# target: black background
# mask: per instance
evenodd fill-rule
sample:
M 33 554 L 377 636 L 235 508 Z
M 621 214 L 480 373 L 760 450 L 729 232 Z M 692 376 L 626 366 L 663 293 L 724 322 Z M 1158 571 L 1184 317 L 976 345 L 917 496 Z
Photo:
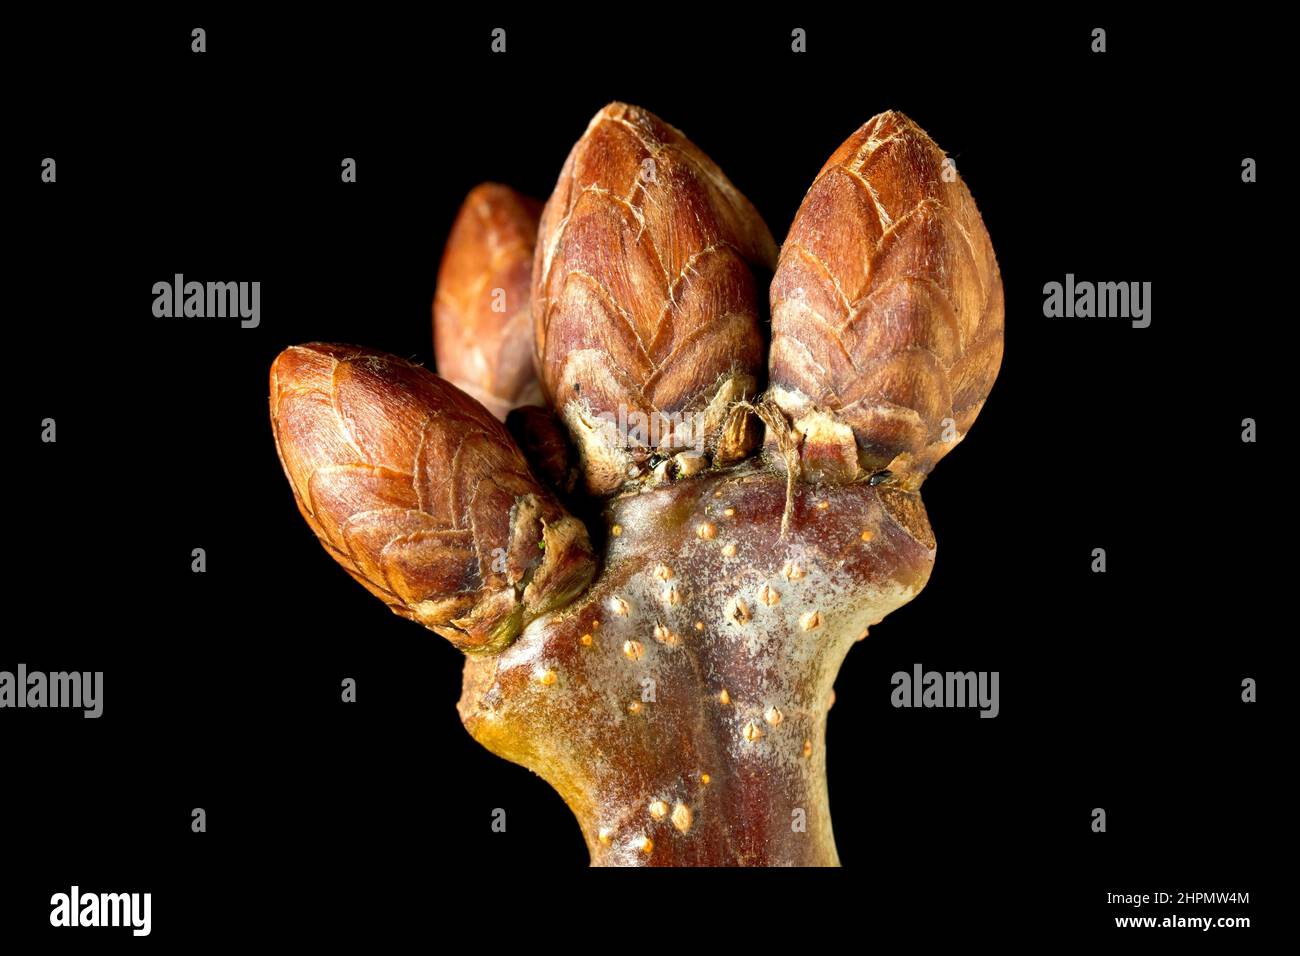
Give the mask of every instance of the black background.
M 306 16 L 280 22 L 196 13 L 162 19 L 12 23 L 7 162 L 10 358 L 2 386 L 11 442 L 9 608 L 0 669 L 105 671 L 105 712 L 2 711 L 4 934 L 48 933 L 49 896 L 76 883 L 88 890 L 153 892 L 154 940 L 246 939 L 255 929 L 324 941 L 385 926 L 420 930 L 429 919 L 489 918 L 503 899 L 543 941 L 558 909 L 582 898 L 615 941 L 673 899 L 678 916 L 801 925 L 844 913 L 862 933 L 954 931 L 997 941 L 1031 926 L 1056 934 L 1115 933 L 1105 892 L 1248 890 L 1251 905 L 1206 910 L 1264 924 L 1276 795 L 1282 533 L 1275 450 L 1283 430 L 1276 242 L 1286 173 L 1272 150 L 1279 70 L 1268 25 L 1144 24 L 1120 13 L 985 20 L 917 8 L 908 17 L 642 9 L 456 20 Z M 1008 329 L 1002 373 L 972 434 L 924 487 L 940 551 L 929 587 L 853 649 L 841 673 L 827 737 L 840 873 L 642 876 L 591 874 L 575 820 L 542 780 L 486 753 L 458 725 L 459 653 L 386 610 L 333 564 L 298 516 L 274 453 L 267 417 L 267 368 L 282 347 L 305 340 L 352 341 L 432 363 L 429 310 L 441 247 L 459 202 L 476 182 L 495 179 L 544 198 L 591 115 L 612 98 L 644 105 L 687 133 L 757 205 L 779 242 L 820 165 L 861 123 L 885 108 L 906 111 L 953 157 L 982 211 L 1003 271 Z M 891 708 L 889 676 L 914 665 L 1001 672 L 1001 716 Z M 151 285 L 176 273 L 201 280 L 261 280 L 262 324 L 153 318 Z M 1153 324 L 1043 318 L 1043 283 L 1078 279 L 1153 282 Z M 130 939 L 127 930 L 62 931 L 82 946 Z M 789 52 L 791 27 L 808 29 L 808 54 Z M 1240 182 L 1244 156 L 1260 161 L 1261 183 Z M 1107 27 L 1109 52 L 1089 53 L 1092 27 Z M 488 52 L 492 27 L 508 29 L 508 53 Z M 1259 679 L 1261 702 L 1241 703 L 1242 678 Z M 190 53 L 191 27 L 206 27 L 208 53 Z M 1259 444 L 1239 440 L 1246 416 L 1260 421 Z M 358 183 L 340 183 L 342 157 L 357 159 Z M 39 182 L 43 157 L 58 160 L 58 183 Z M 57 445 L 37 438 L 44 417 L 58 420 Z M 1092 807 L 1107 809 L 1108 833 L 1090 832 Z M 340 703 L 342 678 L 357 679 L 358 703 Z M 190 832 L 191 808 L 206 808 L 208 833 Z M 208 573 L 190 573 L 193 547 L 207 549 Z M 1107 549 L 1108 573 L 1091 573 L 1092 548 Z M 490 831 L 495 807 L 507 809 L 508 833 Z

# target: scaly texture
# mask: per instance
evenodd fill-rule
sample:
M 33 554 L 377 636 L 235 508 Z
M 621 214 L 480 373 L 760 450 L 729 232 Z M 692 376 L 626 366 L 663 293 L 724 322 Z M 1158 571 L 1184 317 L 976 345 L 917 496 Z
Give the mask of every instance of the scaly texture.
M 317 345 L 287 349 L 272 369 L 272 417 L 280 455 L 303 514 L 333 557 L 399 613 L 423 622 L 468 651 L 458 712 L 470 733 L 492 751 L 544 776 L 571 806 L 596 865 L 836 865 L 826 785 L 825 728 L 837 672 L 854 640 L 925 587 L 937 547 L 918 490 L 924 476 L 969 427 L 993 384 L 1002 351 L 1002 289 L 988 236 L 964 186 L 947 178 L 939 149 L 908 119 L 892 112 L 871 120 L 830 159 L 800 208 L 772 284 L 771 389 L 754 396 L 763 353 L 754 271 L 772 262 L 772 241 L 751 206 L 680 133 L 641 110 L 616 103 L 600 112 L 573 150 L 543 215 L 533 269 L 535 353 L 551 408 L 516 407 L 504 428 L 468 395 L 408 362 L 353 347 Z M 535 473 L 599 530 L 599 573 L 584 527 L 533 480 Z M 636 433 L 652 415 L 669 415 L 669 432 Z M 675 441 L 685 420 L 696 430 L 686 451 Z M 488 249 L 466 248 L 467 261 L 488 261 Z M 502 350 L 487 351 L 483 362 L 509 363 Z M 490 245 L 489 232 L 452 240 Z
M 438 374 L 481 402 L 500 420 L 513 408 L 542 402 L 541 389 L 533 367 L 530 298 L 533 253 L 542 204 L 503 185 L 486 182 L 474 188 L 465 199 L 449 234 L 439 271 L 433 309 L 434 348 Z
M 1000 274 L 986 229 L 967 188 L 936 144 L 908 117 L 889 111 L 868 121 L 833 154 L 806 195 L 783 246 L 771 290 L 772 342 L 769 360 L 771 396 L 801 431 L 814 436 L 805 455 L 814 470 L 841 478 L 857 469 L 840 452 L 845 425 L 856 439 L 860 468 L 867 472 L 886 470 L 915 486 L 966 433 L 986 399 L 1000 366 L 1003 337 L 1003 296 Z
M 538 485 L 505 428 L 479 404 L 428 371 L 396 357 L 356 347 L 317 343 L 285 349 L 271 368 L 271 414 L 277 449 L 303 516 L 334 559 L 395 612 L 432 628 L 466 651 L 496 650 L 513 640 L 524 623 L 580 591 L 590 579 L 594 566 L 585 529 Z
M 703 452 L 715 440 L 728 404 L 741 397 L 754 398 L 764 355 L 755 267 L 771 272 L 776 244 L 756 211 L 709 158 L 674 128 L 644 110 L 616 102 L 599 111 L 571 152 L 541 218 L 534 269 L 533 294 L 537 363 L 547 398 L 568 425 L 582 460 L 588 491 L 604 495 L 645 471 L 654 453 L 692 447 Z

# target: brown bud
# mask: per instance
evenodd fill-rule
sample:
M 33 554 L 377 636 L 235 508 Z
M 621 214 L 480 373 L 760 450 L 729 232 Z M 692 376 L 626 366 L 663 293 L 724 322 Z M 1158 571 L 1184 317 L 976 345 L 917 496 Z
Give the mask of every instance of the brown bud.
M 775 259 L 775 244 L 757 212 L 711 160 L 677 130 L 643 109 L 615 102 L 599 111 L 571 152 L 542 216 L 533 273 L 533 310 L 537 363 L 546 394 L 573 434 L 589 490 L 603 495 L 645 471 L 652 453 L 713 445 L 731 406 L 737 399 L 754 397 L 764 355 L 754 268 L 770 269 Z
M 541 203 L 500 184 L 486 183 L 475 187 L 464 200 L 447 240 L 439 272 L 433 311 L 435 357 L 439 374 L 476 399 L 501 420 L 512 407 L 541 402 L 541 390 L 532 365 L 532 327 L 529 303 L 533 254 Z
M 967 189 L 937 145 L 911 119 L 889 111 L 868 121 L 833 154 L 804 198 L 783 248 L 772 286 L 771 396 L 804 437 L 802 453 L 808 473 L 841 480 L 885 468 L 913 488 L 967 432 L 991 389 L 1000 364 L 1003 344 L 1003 296 L 1000 274 L 985 226 Z
M 326 549 L 348 572 L 398 614 L 420 622 L 468 652 L 498 650 L 510 643 L 528 621 L 572 599 L 589 582 L 595 566 L 585 528 L 538 485 L 505 428 L 474 400 L 429 371 L 394 356 L 353 346 L 314 343 L 284 350 L 271 368 L 271 415 L 278 453 L 302 513 Z

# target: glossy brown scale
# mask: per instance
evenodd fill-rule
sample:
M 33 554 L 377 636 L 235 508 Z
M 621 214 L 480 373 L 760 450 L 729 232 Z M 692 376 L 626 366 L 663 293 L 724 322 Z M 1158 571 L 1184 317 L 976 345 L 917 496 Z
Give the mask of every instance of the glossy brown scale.
M 435 354 L 453 384 L 414 363 L 355 346 L 316 343 L 285 349 L 271 369 L 271 414 L 276 446 L 300 511 L 334 560 L 393 610 L 447 638 L 467 653 L 459 714 L 468 731 L 491 751 L 541 774 L 571 806 L 595 865 L 837 865 L 825 776 L 824 733 L 836 675 L 852 644 L 927 584 L 937 548 L 919 492 L 932 467 L 966 435 L 995 380 L 1002 349 L 1002 289 L 991 244 L 969 192 L 936 145 L 904 115 L 886 112 L 861 126 L 828 161 L 808 192 L 779 254 L 758 212 L 709 158 L 676 129 L 640 108 L 614 103 L 599 112 L 575 146 L 544 209 L 500 185 L 472 190 L 447 243 L 435 307 Z M 763 341 L 762 276 L 771 268 L 771 343 Z

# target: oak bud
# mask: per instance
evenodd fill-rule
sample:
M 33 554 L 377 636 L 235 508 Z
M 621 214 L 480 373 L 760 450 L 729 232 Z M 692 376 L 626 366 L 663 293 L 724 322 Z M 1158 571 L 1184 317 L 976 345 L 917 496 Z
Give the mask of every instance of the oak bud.
M 270 406 L 277 450 L 303 516 L 332 557 L 396 613 L 427 626 L 467 652 L 494 652 L 509 644 L 528 621 L 570 600 L 588 584 L 595 568 L 586 529 L 537 484 L 506 429 L 477 402 L 431 372 L 394 356 L 353 346 L 314 343 L 285 349 L 272 365 Z
M 573 435 L 589 490 L 603 495 L 647 471 L 651 457 L 713 445 L 733 403 L 756 396 L 764 349 L 755 269 L 770 271 L 775 261 L 775 242 L 755 209 L 710 159 L 676 129 L 641 108 L 614 102 L 598 112 L 568 157 L 541 219 L 533 275 L 536 362 L 545 392 Z
M 913 487 L 965 436 L 987 397 L 998 372 L 1003 348 L 1003 294 L 1000 274 L 986 228 L 965 185 L 931 138 L 902 113 L 888 112 L 872 118 L 834 152 L 807 193 L 784 244 L 771 288 L 772 336 L 769 365 L 772 398 L 804 437 L 801 452 L 806 469 L 837 480 L 885 470 Z
M 487 182 L 474 188 L 465 199 L 454 222 L 443 253 L 433 307 L 434 348 L 438 374 L 479 401 L 500 420 L 515 406 L 541 403 L 542 393 L 533 368 L 532 324 L 529 303 L 534 246 L 542 203 L 502 185 Z

